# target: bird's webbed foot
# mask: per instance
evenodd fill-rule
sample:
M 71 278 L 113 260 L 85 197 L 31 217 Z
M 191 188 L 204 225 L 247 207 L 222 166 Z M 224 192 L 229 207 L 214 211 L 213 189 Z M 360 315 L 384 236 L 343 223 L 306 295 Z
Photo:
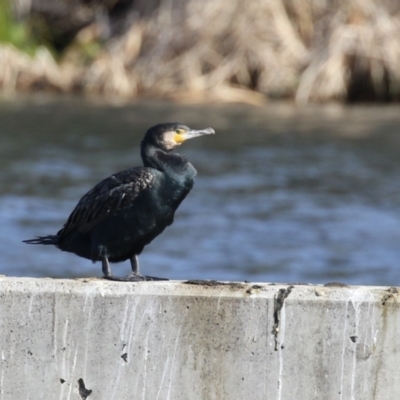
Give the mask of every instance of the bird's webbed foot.
M 119 277 L 112 274 L 106 275 L 105 274 L 103 278 L 109 280 L 125 282 L 130 282 L 151 281 L 166 281 L 169 279 L 155 277 L 145 276 L 140 274 L 132 273 L 125 277 Z
M 139 272 L 139 268 L 137 256 L 131 258 L 132 272 L 128 276 L 124 277 L 119 277 L 112 274 L 109 264 L 108 260 L 105 256 L 102 260 L 102 270 L 104 275 L 103 278 L 108 280 L 124 282 L 130 282 L 153 281 L 166 281 L 169 279 L 141 275 Z
M 110 274 L 108 275 L 104 275 L 104 277 L 103 278 L 108 280 L 126 282 L 135 282 L 144 281 L 148 280 L 144 276 L 136 274 L 131 274 L 125 277 L 121 277 L 113 275 L 114 274 Z

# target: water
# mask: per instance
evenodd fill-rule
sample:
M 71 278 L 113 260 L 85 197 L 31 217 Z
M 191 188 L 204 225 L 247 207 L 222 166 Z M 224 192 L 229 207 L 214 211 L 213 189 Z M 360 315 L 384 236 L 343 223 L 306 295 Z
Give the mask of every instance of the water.
M 74 98 L 35 97 L 0 102 L 0 156 L 1 174 L 0 210 L 2 223 L 0 230 L 1 273 L 16 276 L 43 276 L 62 277 L 101 276 L 101 266 L 49 246 L 28 246 L 21 241 L 35 236 L 56 233 L 82 195 L 101 179 L 115 172 L 141 163 L 138 145 L 145 130 L 153 124 L 168 121 L 180 121 L 196 128 L 212 126 L 218 134 L 185 143 L 179 150 L 190 158 L 199 173 L 193 190 L 178 210 L 174 224 L 145 249 L 140 258 L 142 273 L 176 279 L 203 279 L 322 283 L 336 281 L 352 284 L 399 285 L 400 255 L 400 110 L 397 106 L 344 108 L 337 106 L 297 109 L 293 105 L 274 104 L 259 108 L 236 105 L 192 106 L 146 101 L 130 105 L 107 105 Z M 129 272 L 129 262 L 111 266 L 116 274 L 124 275 Z

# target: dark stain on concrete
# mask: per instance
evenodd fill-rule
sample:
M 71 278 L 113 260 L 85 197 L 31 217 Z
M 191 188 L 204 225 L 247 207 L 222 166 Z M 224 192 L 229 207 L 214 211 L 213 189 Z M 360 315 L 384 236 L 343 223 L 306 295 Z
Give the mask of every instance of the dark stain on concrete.
M 242 283 L 236 282 L 222 282 L 214 280 L 191 280 L 183 282 L 185 284 L 202 286 L 207 287 L 213 287 L 222 286 L 229 287 L 233 289 L 241 289 L 246 288 L 246 285 Z
M 274 296 L 274 314 L 273 312 L 274 322 L 271 334 L 272 332 L 273 336 L 274 334 L 275 346 L 274 350 L 277 351 L 278 349 L 278 340 L 277 342 L 279 332 L 280 318 L 281 311 L 284 304 L 285 299 L 288 297 L 294 287 L 293 284 L 285 289 L 279 289 L 278 293 Z
M 79 395 L 81 396 L 82 400 L 86 400 L 90 395 L 92 392 L 92 390 L 86 388 L 85 385 L 85 384 L 82 378 L 81 377 L 78 381 L 79 389 Z
M 389 287 L 391 288 L 388 288 L 384 296 L 382 297 L 381 302 L 383 306 L 385 306 L 388 300 L 393 299 L 391 300 L 395 300 L 399 292 L 398 288 L 394 287 Z
M 255 284 L 251 286 L 246 290 L 246 293 L 251 295 L 252 294 L 256 293 L 257 291 L 262 289 L 263 287 L 263 286 Z
M 358 338 L 358 336 L 353 335 L 355 336 L 350 336 L 350 340 L 354 343 L 356 343 L 356 342 Z
M 350 286 L 344 283 L 340 282 L 329 282 L 324 284 L 324 287 L 350 287 Z

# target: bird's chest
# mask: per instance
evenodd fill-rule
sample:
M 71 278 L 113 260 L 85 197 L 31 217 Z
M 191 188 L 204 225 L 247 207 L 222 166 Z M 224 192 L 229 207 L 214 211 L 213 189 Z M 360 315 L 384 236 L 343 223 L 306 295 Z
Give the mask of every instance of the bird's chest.
M 125 210 L 126 215 L 126 219 L 134 223 L 137 227 L 141 227 L 144 229 L 152 229 L 155 225 L 159 226 L 164 225 L 166 226 L 171 224 L 173 220 L 175 211 L 188 192 L 184 187 L 176 187 L 170 183 L 167 187 L 161 184 L 155 185 L 152 189 L 141 194 L 132 205 Z
M 159 174 L 149 189 L 142 192 L 140 194 L 131 205 L 125 209 L 125 214 L 124 218 L 131 223 L 143 230 L 151 230 L 155 227 L 168 226 L 173 222 L 174 214 L 176 210 L 192 188 L 194 182 L 192 174 L 181 174 L 178 176 L 163 174 Z
M 185 198 L 192 188 L 194 184 L 194 180 L 192 176 L 187 175 L 185 176 L 179 176 L 178 178 L 172 177 L 168 177 L 165 184 L 161 187 L 160 193 L 162 193 L 160 197 L 164 203 L 173 209 L 176 210 L 180 204 Z

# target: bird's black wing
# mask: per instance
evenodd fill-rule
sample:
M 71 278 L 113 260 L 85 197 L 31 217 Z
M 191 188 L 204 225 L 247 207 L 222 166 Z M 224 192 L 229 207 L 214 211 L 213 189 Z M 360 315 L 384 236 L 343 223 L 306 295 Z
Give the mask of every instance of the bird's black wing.
M 123 209 L 132 203 L 141 191 L 151 188 L 155 178 L 154 172 L 148 168 L 142 167 L 137 167 L 117 173 L 105 179 L 99 183 L 81 198 L 62 229 L 57 234 L 60 240 L 68 236 L 70 232 L 77 230 L 81 233 L 87 233 L 94 227 L 112 213 Z

